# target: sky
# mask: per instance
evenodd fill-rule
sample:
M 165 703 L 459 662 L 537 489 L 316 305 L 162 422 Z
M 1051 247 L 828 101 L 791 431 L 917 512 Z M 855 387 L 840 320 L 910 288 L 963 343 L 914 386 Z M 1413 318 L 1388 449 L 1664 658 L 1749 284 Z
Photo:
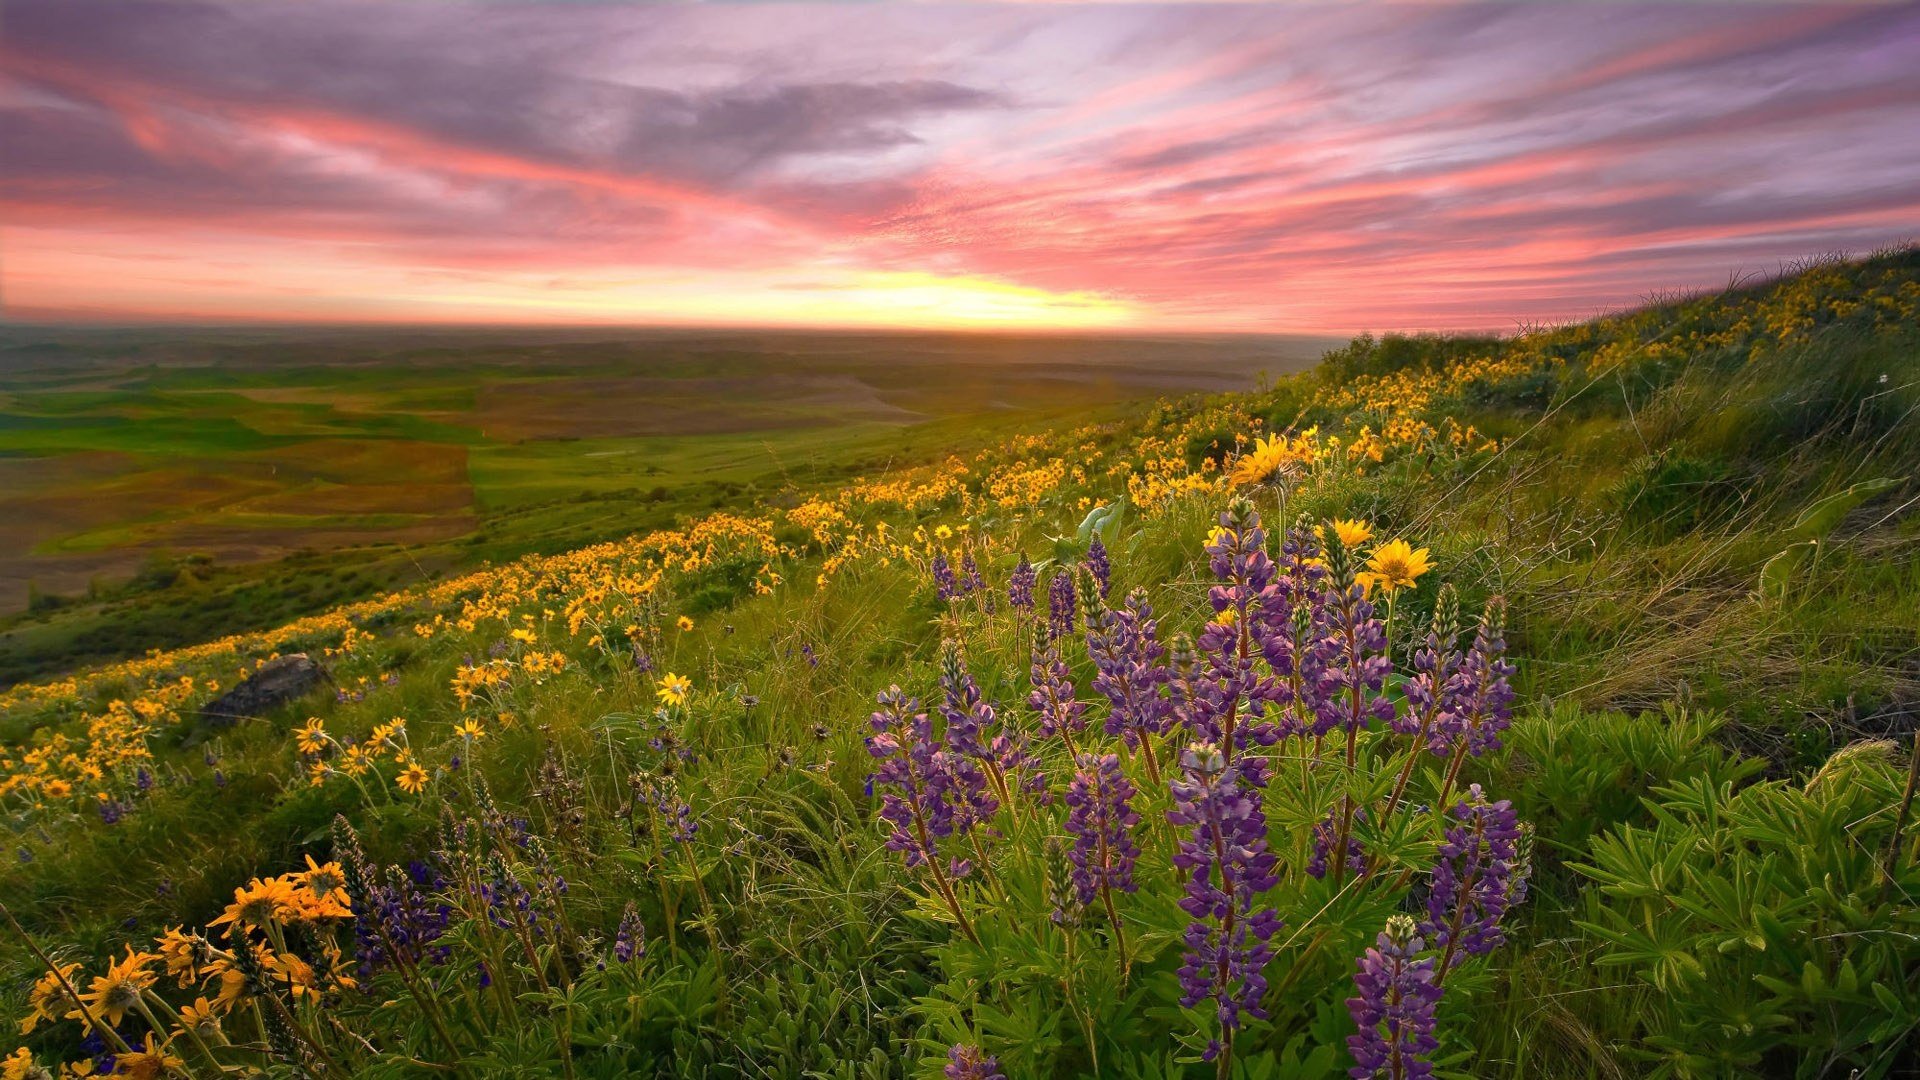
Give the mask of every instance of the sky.
M 1402 329 L 1498 329 L 1588 316 L 1673 289 L 1711 288 L 1812 255 L 1858 253 L 1920 237 L 1920 6 L 1112 5 L 299 3 L 11 0 L 0 14 L 0 315 L 22 320 L 640 324 L 1337 333 Z

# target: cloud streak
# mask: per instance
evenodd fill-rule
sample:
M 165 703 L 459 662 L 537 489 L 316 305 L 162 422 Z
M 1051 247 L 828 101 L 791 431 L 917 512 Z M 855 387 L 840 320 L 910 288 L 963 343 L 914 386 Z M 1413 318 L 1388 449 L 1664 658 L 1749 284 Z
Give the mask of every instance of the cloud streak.
M 577 6 L 333 3 L 289 5 L 31 0 L 10 5 L 0 49 L 0 293 L 11 316 L 1090 326 L 1296 331 L 1491 326 L 1583 315 L 1664 288 L 1705 286 L 1794 257 L 1887 244 L 1920 234 L 1920 8 L 1184 7 Z

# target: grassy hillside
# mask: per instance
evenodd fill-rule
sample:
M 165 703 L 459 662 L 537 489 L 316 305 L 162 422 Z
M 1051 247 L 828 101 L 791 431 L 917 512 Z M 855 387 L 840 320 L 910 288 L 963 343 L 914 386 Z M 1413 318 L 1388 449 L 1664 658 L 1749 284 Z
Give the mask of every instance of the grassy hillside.
M 1011 433 L 1179 390 L 1249 388 L 1261 372 L 1299 370 L 1323 347 L 1311 339 L 1234 336 L 1158 341 L 969 335 L 640 332 L 319 330 L 8 330 L 0 331 L 0 686 L 242 631 L 262 629 L 481 563 L 565 550 L 673 524 L 679 518 L 989 445 Z M 1160 359 L 1171 346 L 1187 360 L 1171 373 Z
M 0 795 L 8 811 L 6 1001 L 26 1022 L 15 1073 L 82 1060 L 132 1073 L 412 1076 L 1239 1077 L 1558 1077 L 1908 1076 L 1920 1051 L 1920 872 L 1910 805 L 1920 680 L 1920 254 L 1907 251 L 1512 339 L 1361 338 L 1268 390 L 1123 407 L 1093 423 L 1046 426 L 909 469 L 872 471 L 571 552 L 531 557 L 261 631 L 5 693 Z M 301 649 L 330 667 L 335 686 L 258 721 L 214 729 L 196 709 L 269 656 Z

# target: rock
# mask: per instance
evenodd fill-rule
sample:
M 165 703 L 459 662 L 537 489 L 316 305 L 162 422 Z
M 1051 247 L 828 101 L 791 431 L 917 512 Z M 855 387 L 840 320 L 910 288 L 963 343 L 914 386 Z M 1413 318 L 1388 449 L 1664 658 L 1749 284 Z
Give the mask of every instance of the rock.
M 203 723 L 212 727 L 229 727 L 240 719 L 255 717 L 299 698 L 330 677 L 322 667 L 303 653 L 295 653 L 270 660 L 232 689 L 204 706 L 200 715 Z

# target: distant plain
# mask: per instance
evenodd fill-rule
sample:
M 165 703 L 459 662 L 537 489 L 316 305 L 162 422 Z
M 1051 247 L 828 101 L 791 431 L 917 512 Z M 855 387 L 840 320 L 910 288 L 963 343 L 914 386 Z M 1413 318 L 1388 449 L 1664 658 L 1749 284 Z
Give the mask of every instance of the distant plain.
M 672 522 L 677 515 L 910 463 L 951 446 L 983 445 L 1040 417 L 1100 416 L 1172 392 L 1236 389 L 1309 366 L 1334 340 L 1267 336 L 1134 338 L 1033 335 L 372 328 L 68 328 L 15 326 L 0 331 L 0 685 L 69 665 L 233 632 L 481 561 L 569 547 Z

